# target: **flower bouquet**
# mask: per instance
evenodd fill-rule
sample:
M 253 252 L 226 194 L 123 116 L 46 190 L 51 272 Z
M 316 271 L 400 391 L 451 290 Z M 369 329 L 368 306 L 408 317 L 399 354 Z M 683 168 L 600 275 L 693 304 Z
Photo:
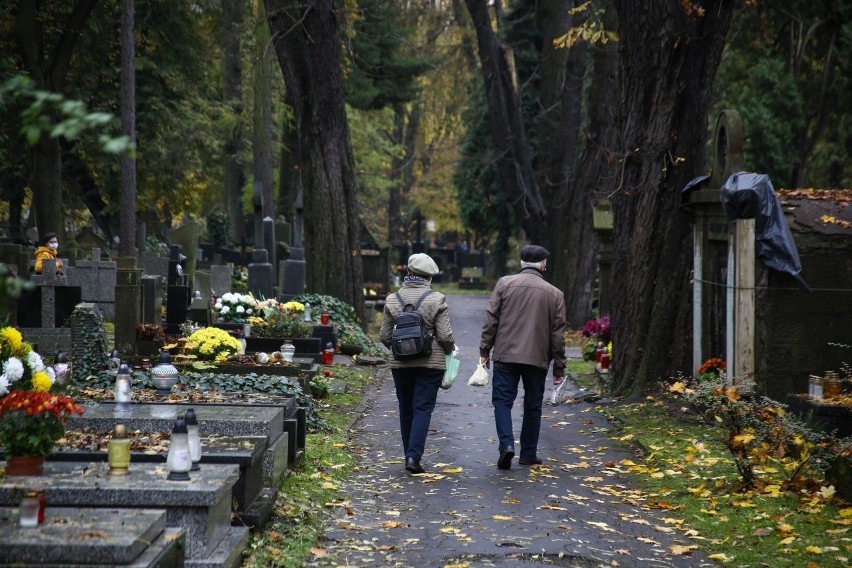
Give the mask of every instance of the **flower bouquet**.
M 206 327 L 199 330 L 190 335 L 186 342 L 185 347 L 194 355 L 199 359 L 210 361 L 222 361 L 226 360 L 231 356 L 240 353 L 242 349 L 242 344 L 234 337 L 226 331 L 221 329 L 210 327 Z
M 216 300 L 214 307 L 215 317 L 222 322 L 239 323 L 246 323 L 249 317 L 257 314 L 260 303 L 250 294 L 226 293 Z
M 52 368 L 44 365 L 42 358 L 38 353 L 32 350 L 32 346 L 23 340 L 21 333 L 15 328 L 10 326 L 0 329 L 0 360 L 2 360 L 2 374 L 0 374 L 0 396 L 4 395 L 12 389 L 25 390 L 31 390 L 39 392 L 48 392 L 56 379 Z
M 305 308 L 304 304 L 293 301 L 281 303 L 271 299 L 260 303 L 260 310 L 257 316 L 249 318 L 252 336 L 258 337 L 293 338 L 300 338 L 311 337 L 313 330 L 313 323 L 304 321 L 303 316 Z
M 53 450 L 54 443 L 64 435 L 66 422 L 72 414 L 83 415 L 83 408 L 75 403 L 70 397 L 53 393 L 21 390 L 14 390 L 0 401 L 0 444 L 5 448 L 7 459 L 11 456 L 48 456 Z

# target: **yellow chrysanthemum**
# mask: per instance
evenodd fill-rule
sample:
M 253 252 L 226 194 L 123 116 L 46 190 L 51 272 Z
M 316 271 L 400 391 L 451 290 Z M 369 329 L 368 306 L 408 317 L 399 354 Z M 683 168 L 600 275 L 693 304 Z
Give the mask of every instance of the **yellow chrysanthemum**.
M 0 332 L 0 341 L 9 348 L 11 352 L 16 352 L 21 348 L 23 339 L 20 331 L 13 327 L 4 327 Z
M 32 390 L 39 392 L 46 392 L 50 390 L 51 385 L 51 381 L 49 377 L 46 372 L 41 371 L 34 374 L 32 378 Z
M 32 344 L 24 341 L 20 345 L 17 350 L 14 351 L 14 354 L 19 357 L 25 357 L 29 352 L 33 351 Z

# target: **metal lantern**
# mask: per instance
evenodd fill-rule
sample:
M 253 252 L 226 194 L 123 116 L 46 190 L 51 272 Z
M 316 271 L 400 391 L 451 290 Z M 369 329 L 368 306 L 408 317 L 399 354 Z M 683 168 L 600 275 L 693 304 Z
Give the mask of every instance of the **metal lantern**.
M 153 385 L 157 389 L 156 394 L 160 396 L 168 396 L 171 392 L 172 388 L 179 380 L 179 374 L 178 370 L 171 362 L 171 356 L 167 351 L 160 354 L 158 363 L 152 368 L 150 374 Z
M 188 439 L 190 454 L 192 462 L 191 470 L 195 471 L 200 469 L 199 462 L 201 458 L 202 450 L 199 433 L 198 421 L 194 409 L 189 408 L 185 413 L 185 417 L 188 433 Z
M 166 466 L 169 473 L 167 479 L 177 481 L 186 481 L 190 480 L 189 472 L 192 467 L 192 460 L 190 452 L 188 436 L 188 430 L 184 416 L 178 416 L 175 421 L 171 435 L 169 450 L 167 455 Z

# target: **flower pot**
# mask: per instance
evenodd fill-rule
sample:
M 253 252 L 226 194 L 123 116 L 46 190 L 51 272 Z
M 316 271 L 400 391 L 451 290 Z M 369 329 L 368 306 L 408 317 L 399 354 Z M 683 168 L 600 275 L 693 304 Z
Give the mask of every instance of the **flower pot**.
M 7 456 L 5 474 L 8 476 L 38 476 L 42 475 L 45 456 Z

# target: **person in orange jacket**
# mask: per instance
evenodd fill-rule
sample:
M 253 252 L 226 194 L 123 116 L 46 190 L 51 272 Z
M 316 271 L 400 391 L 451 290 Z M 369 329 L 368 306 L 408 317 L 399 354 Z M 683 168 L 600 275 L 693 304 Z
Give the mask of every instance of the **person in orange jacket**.
M 41 241 L 41 245 L 37 249 L 35 253 L 35 262 L 34 271 L 37 275 L 42 273 L 42 265 L 44 260 L 56 260 L 56 274 L 62 274 L 63 264 L 58 258 L 58 237 L 55 232 L 51 232 L 44 235 Z

